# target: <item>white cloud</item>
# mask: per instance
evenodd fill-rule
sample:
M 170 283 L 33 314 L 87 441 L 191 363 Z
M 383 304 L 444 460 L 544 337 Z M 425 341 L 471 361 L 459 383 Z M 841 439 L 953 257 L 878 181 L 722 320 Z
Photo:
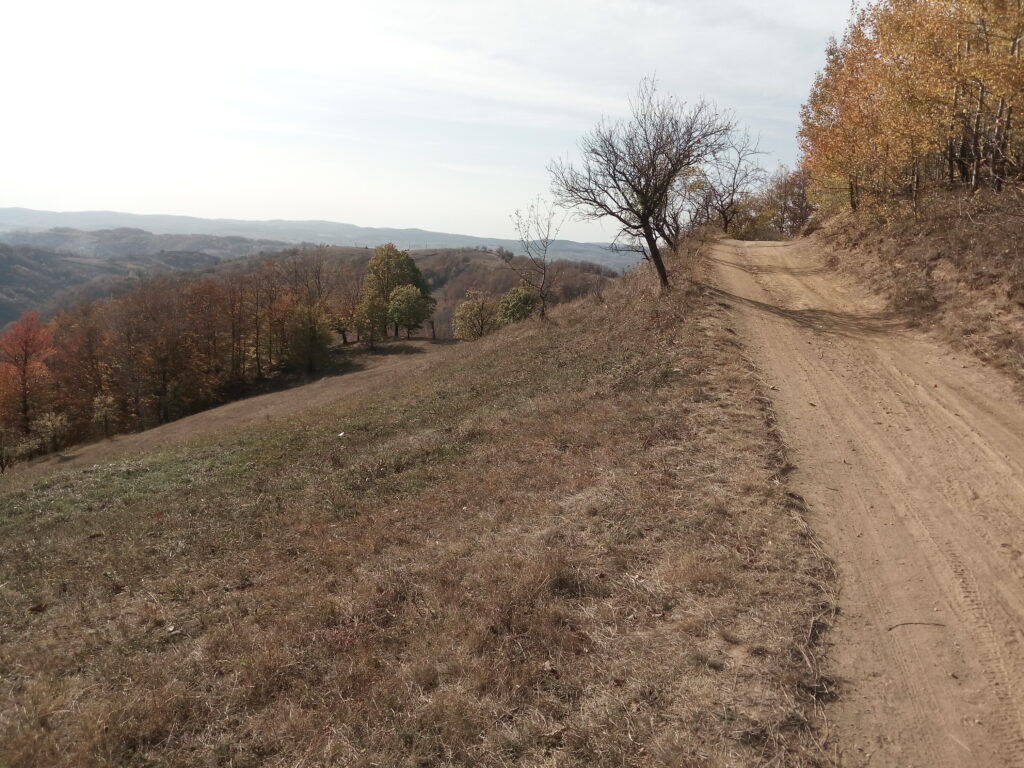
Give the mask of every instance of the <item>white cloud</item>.
M 806 94 L 828 35 L 840 31 L 848 9 L 847 0 L 804 0 L 771 4 L 746 0 L 523 0 L 514 4 L 471 0 L 418 0 L 258 2 L 38 2 L 5 9 L 6 42 L 0 49 L 5 120 L 0 121 L 0 204 L 63 209 L 97 208 L 251 218 L 325 218 L 367 225 L 410 226 L 499 236 L 510 234 L 507 213 L 547 186 L 545 162 L 572 149 L 576 138 L 604 114 L 619 114 L 639 78 L 656 71 L 664 87 L 685 100 L 707 95 L 736 110 L 780 160 L 793 161 L 797 108 Z M 572 225 L 568 235 L 599 238 L 592 225 Z

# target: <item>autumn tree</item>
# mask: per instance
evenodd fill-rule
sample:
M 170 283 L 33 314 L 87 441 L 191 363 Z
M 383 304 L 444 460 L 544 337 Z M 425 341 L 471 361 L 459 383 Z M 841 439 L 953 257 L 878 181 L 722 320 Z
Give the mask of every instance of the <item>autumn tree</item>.
M 875 207 L 908 201 L 917 206 L 924 187 L 946 185 L 975 191 L 985 183 L 999 193 L 1008 182 L 1021 180 L 1024 145 L 1016 129 L 1016 113 L 1024 86 L 1024 67 L 1021 62 L 1021 41 L 1024 34 L 1024 10 L 1019 2 L 990 2 L 986 0 L 877 0 L 856 13 L 841 40 L 831 41 L 826 52 L 826 65 L 817 78 L 801 114 L 801 141 L 804 169 L 810 173 L 815 194 L 828 201 L 840 192 L 854 211 L 865 202 Z
M 38 416 L 33 422 L 33 433 L 37 436 L 44 451 L 56 452 L 60 450 L 70 430 L 70 423 L 68 418 L 65 414 L 53 411 L 48 411 Z
M 372 350 L 376 342 L 386 337 L 388 322 L 389 322 L 387 301 L 377 289 L 365 290 L 370 286 L 365 286 L 354 316 L 354 326 L 361 340 L 365 341 Z
M 331 338 L 330 305 L 336 285 L 337 272 L 328 264 L 324 247 L 310 251 L 297 252 L 287 259 L 284 266 L 284 280 L 293 300 L 290 322 L 289 355 L 291 364 L 312 373 L 322 367 L 326 361 Z
M 497 307 L 497 320 L 502 326 L 526 320 L 542 307 L 542 301 L 529 285 L 523 284 L 512 288 L 499 300 Z
M 110 391 L 112 382 L 111 359 L 111 338 L 101 303 L 95 302 L 78 306 L 57 316 L 51 324 L 54 350 L 49 362 L 49 368 L 53 378 L 56 405 L 68 415 L 73 424 L 86 425 L 91 421 L 92 404 L 96 398 Z M 87 430 L 78 436 L 86 436 Z
M 411 338 L 411 332 L 422 327 L 432 314 L 436 303 L 433 298 L 423 295 L 420 288 L 412 284 L 405 284 L 397 287 L 392 291 L 388 301 L 387 318 L 389 323 L 406 330 L 407 338 Z
M 757 163 L 758 156 L 762 154 L 757 143 L 747 131 L 734 130 L 728 136 L 722 149 L 708 165 L 705 175 L 706 182 L 703 186 L 707 206 L 717 219 L 718 223 L 726 233 L 730 233 L 732 225 L 744 206 L 756 192 L 764 179 L 765 172 Z
M 92 421 L 97 425 L 101 427 L 104 438 L 109 438 L 111 433 L 111 426 L 117 414 L 117 405 L 114 397 L 108 394 L 101 394 L 94 397 L 92 408 Z
M 372 346 L 375 340 L 386 336 L 388 324 L 393 326 L 396 337 L 401 325 L 390 313 L 390 303 L 395 290 L 402 286 L 413 286 L 419 293 L 423 302 L 419 307 L 422 311 L 431 310 L 418 322 L 421 326 L 433 310 L 433 302 L 427 282 L 408 252 L 397 249 L 393 244 L 389 243 L 378 247 L 367 265 L 363 282 L 360 301 L 356 314 L 357 324 L 361 334 Z M 411 301 L 411 293 L 407 293 L 405 301 Z
M 803 169 L 792 171 L 783 166 L 771 177 L 761 193 L 764 207 L 768 214 L 771 225 L 784 237 L 794 237 L 809 223 L 814 211 L 814 207 L 809 198 L 809 174 Z
M 146 282 L 129 297 L 131 305 L 136 307 L 134 321 L 140 332 L 139 356 L 137 360 L 143 403 L 156 424 L 164 424 L 190 411 L 189 402 L 212 402 L 216 377 L 195 375 L 201 370 L 195 357 L 194 328 L 191 323 L 184 281 L 177 277 L 160 277 Z
M 1 422 L 0 425 L 0 475 L 4 474 L 8 468 L 15 463 L 17 455 L 13 441 L 6 428 Z
M 0 474 L 4 473 L 15 461 L 18 457 L 18 442 L 15 415 L 18 411 L 17 394 L 18 387 L 15 367 L 0 362 Z
M 360 304 L 363 279 L 362 271 L 350 265 L 341 269 L 332 314 L 335 329 L 342 337 L 343 344 L 349 344 L 349 334 L 357 331 Z
M 15 384 L 15 396 L 17 403 L 17 422 L 22 434 L 29 434 L 35 412 L 39 406 L 50 374 L 44 363 L 53 352 L 51 332 L 41 322 L 37 312 L 25 313 L 0 340 L 0 365 L 10 366 Z
M 467 292 L 464 300 L 456 307 L 453 318 L 454 331 L 457 337 L 466 340 L 476 340 L 495 331 L 499 326 L 497 302 L 482 292 L 472 290 Z

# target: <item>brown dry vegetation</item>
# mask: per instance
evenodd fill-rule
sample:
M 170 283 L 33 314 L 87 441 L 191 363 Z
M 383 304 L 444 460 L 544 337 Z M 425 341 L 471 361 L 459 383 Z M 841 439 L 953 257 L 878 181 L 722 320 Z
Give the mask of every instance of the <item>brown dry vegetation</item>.
M 699 291 L 678 289 L 656 300 L 647 271 L 630 275 L 604 292 L 555 309 L 551 323 L 527 322 L 453 351 L 443 364 L 397 376 L 387 386 L 270 425 L 111 463 L 7 480 L 0 502 L 0 766 L 511 766 L 827 765 L 819 708 L 834 690 L 820 673 L 814 650 L 830 616 L 835 576 L 805 527 L 802 500 L 787 491 L 785 459 L 768 404 L 720 305 Z
M 1002 197 L 980 194 L 971 199 L 949 195 L 935 201 L 918 215 L 883 221 L 869 215 L 842 215 L 828 222 L 814 237 L 826 244 L 834 264 L 865 282 L 888 299 L 893 309 L 910 314 L 922 325 L 932 327 L 959 347 L 1008 372 L 1024 384 L 1024 208 L 1008 194 Z

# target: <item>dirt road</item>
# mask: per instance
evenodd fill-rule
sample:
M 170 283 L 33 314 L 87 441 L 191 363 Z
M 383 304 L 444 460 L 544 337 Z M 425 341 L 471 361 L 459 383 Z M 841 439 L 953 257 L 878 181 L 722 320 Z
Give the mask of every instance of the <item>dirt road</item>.
M 794 482 L 813 510 L 813 522 L 840 568 L 842 591 L 838 626 L 831 636 L 835 669 L 844 686 L 842 700 L 828 711 L 845 766 L 1024 767 L 1024 408 L 1009 383 L 968 356 L 956 353 L 884 312 L 881 303 L 827 269 L 810 243 L 745 243 L 725 241 L 713 248 L 722 302 L 738 308 L 752 354 L 764 373 L 795 465 Z

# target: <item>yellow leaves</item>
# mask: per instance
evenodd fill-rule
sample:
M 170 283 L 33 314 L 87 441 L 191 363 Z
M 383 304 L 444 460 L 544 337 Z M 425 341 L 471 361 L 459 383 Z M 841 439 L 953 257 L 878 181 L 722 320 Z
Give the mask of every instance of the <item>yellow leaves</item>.
M 989 0 L 879 0 L 856 13 L 841 41 L 829 44 L 826 67 L 817 78 L 801 114 L 800 138 L 806 167 L 817 177 L 859 178 L 866 188 L 887 194 L 907 184 L 911 172 L 915 181 L 920 158 L 948 153 L 951 168 L 955 151 L 961 154 L 963 176 L 969 164 L 975 179 L 982 164 L 994 177 L 1002 157 L 1022 147 L 1007 127 L 1008 106 L 1019 103 L 1024 89 L 1024 67 L 1021 60 L 1021 39 L 1024 34 L 1024 15 L 1020 3 Z

